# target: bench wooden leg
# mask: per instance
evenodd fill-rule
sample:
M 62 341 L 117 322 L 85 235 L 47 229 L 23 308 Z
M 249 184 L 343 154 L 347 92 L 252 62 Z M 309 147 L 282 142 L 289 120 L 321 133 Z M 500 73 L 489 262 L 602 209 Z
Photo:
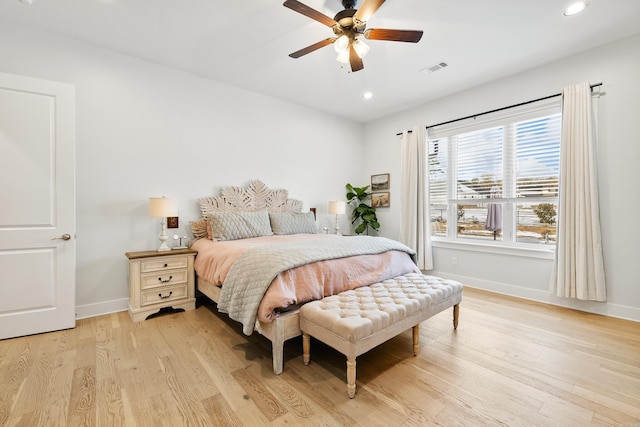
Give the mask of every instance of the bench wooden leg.
M 303 334 L 303 361 L 305 365 L 309 365 L 310 361 L 310 336 L 307 334 Z
M 457 329 L 459 316 L 459 304 L 455 304 L 453 308 L 453 324 L 454 330 Z
M 414 356 L 418 356 L 419 342 L 419 324 L 413 327 L 413 350 Z
M 356 379 L 356 361 L 355 357 L 348 357 L 347 360 L 347 393 L 350 399 L 355 397 L 356 389 L 355 381 Z

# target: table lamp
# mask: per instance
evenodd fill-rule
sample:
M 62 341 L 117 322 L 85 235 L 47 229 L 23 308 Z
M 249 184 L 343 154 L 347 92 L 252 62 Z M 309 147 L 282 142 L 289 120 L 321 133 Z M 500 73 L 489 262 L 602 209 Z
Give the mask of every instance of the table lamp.
M 346 201 L 328 201 L 328 214 L 335 214 L 336 216 L 335 230 L 335 234 L 340 234 L 339 230 L 340 230 L 339 226 L 338 215 L 345 214 L 346 208 Z
M 171 249 L 166 242 L 168 238 L 166 234 L 167 219 L 165 218 L 172 216 L 176 216 L 176 211 L 174 202 L 172 200 L 165 197 L 153 197 L 149 199 L 149 215 L 153 217 L 161 217 L 162 230 L 159 238 L 160 244 L 157 251 L 167 251 Z

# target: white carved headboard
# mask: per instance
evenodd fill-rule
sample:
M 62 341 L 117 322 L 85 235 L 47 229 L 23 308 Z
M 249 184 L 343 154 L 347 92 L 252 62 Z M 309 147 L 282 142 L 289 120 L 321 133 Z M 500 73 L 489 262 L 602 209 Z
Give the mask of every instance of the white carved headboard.
M 300 213 L 303 205 L 302 201 L 288 198 L 288 191 L 284 189 L 269 189 L 264 183 L 259 180 L 253 180 L 248 184 L 246 188 L 231 186 L 222 188 L 220 196 L 202 198 L 198 200 L 200 209 L 203 219 L 191 223 L 192 232 L 197 239 L 207 235 L 207 228 L 206 218 L 210 213 L 228 211 L 247 211 L 249 212 L 267 210 L 269 212 L 289 212 Z
M 255 180 L 250 182 L 246 188 L 242 188 L 233 186 L 222 188 L 220 196 L 203 198 L 199 199 L 199 204 L 202 215 L 204 217 L 213 212 L 230 211 L 259 211 L 266 210 L 269 212 L 301 212 L 303 203 L 299 200 L 293 199 L 288 199 L 288 191 L 284 189 L 269 189 L 262 181 Z

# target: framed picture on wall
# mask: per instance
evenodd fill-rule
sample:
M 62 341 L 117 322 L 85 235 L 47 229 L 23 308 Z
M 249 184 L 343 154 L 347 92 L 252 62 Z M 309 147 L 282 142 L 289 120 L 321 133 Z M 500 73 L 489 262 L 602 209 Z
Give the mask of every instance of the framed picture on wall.
M 371 191 L 373 192 L 385 190 L 390 190 L 390 173 L 385 174 L 379 174 L 371 176 Z
M 388 192 L 380 192 L 376 193 L 372 193 L 371 196 L 371 203 L 372 207 L 377 208 L 381 208 L 390 207 L 390 193 Z

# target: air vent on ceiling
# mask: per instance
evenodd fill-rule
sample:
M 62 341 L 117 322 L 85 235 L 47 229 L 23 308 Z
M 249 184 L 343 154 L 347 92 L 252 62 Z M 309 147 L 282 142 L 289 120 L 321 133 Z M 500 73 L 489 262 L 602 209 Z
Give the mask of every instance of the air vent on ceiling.
M 440 63 L 427 67 L 421 70 L 422 73 L 429 74 L 435 72 L 444 68 L 448 66 L 448 64 L 444 62 L 440 62 Z

